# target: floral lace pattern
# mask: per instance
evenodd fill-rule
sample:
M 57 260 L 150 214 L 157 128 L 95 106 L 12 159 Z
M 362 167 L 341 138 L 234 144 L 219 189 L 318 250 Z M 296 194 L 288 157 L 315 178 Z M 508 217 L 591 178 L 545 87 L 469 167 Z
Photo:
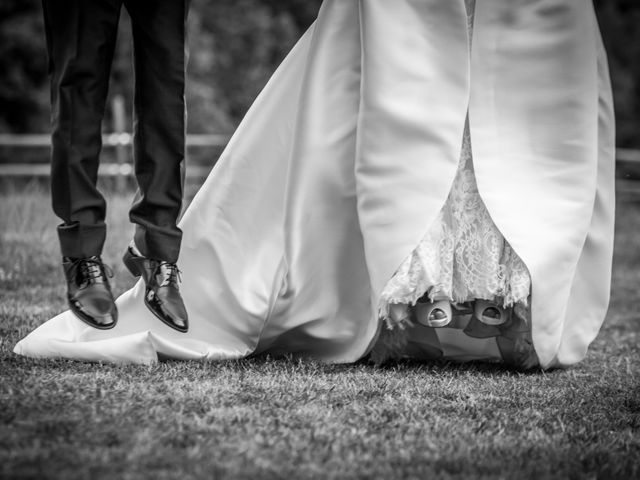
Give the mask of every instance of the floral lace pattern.
M 459 303 L 476 299 L 499 300 L 506 307 L 519 303 L 526 305 L 531 285 L 529 273 L 525 265 L 504 238 L 493 222 L 478 192 L 473 169 L 469 128 L 465 126 L 465 131 L 459 167 L 446 203 L 423 239 L 387 284 L 381 296 L 380 309 L 381 317 L 386 318 L 389 314 L 389 304 L 413 305 L 426 292 L 431 299 L 446 299 Z
M 409 318 L 408 308 L 427 292 L 430 300 L 445 299 L 459 303 L 481 299 L 496 301 L 507 307 L 517 304 L 527 305 L 531 284 L 529 273 L 525 265 L 504 238 L 492 220 L 478 192 L 472 158 L 470 129 L 467 122 L 465 126 L 459 165 L 448 199 L 428 232 L 409 257 L 405 260 L 385 287 L 381 296 L 379 312 L 389 325 L 401 324 Z M 468 19 L 469 42 L 473 29 L 474 0 L 466 0 Z

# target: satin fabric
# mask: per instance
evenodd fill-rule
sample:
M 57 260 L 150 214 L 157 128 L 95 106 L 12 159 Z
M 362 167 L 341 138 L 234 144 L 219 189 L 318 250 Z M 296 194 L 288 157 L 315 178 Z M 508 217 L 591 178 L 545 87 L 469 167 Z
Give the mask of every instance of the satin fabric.
M 299 41 L 252 106 L 213 171 L 189 207 L 180 225 L 184 233 L 180 262 L 184 280 L 182 290 L 192 323 L 188 335 L 172 331 L 144 309 L 141 283 L 117 300 L 121 320 L 112 331 L 93 330 L 66 312 L 43 324 L 15 347 L 16 353 L 37 357 L 64 357 L 84 360 L 149 363 L 161 358 L 217 360 L 242 357 L 255 352 L 291 352 L 331 362 L 353 362 L 367 353 L 377 338 L 379 295 L 400 264 L 420 242 L 445 202 L 457 168 L 467 111 L 469 116 L 474 164 L 479 191 L 496 225 L 527 265 L 532 277 L 532 334 L 541 367 L 567 366 L 581 360 L 603 321 L 609 299 L 613 227 L 613 113 L 606 61 L 590 0 L 484 0 L 476 5 L 473 47 L 469 50 L 464 0 L 326 0 L 315 23 Z M 486 344 L 467 352 L 453 341 L 447 350 L 457 359 L 485 358 Z

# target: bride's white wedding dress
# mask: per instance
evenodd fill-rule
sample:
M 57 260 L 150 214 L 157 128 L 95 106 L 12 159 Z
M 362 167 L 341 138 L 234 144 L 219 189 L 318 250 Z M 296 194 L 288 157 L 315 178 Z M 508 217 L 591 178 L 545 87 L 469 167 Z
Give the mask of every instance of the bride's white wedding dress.
M 302 37 L 259 96 L 181 221 L 184 236 L 180 262 L 184 280 L 182 291 L 191 318 L 187 335 L 169 329 L 144 308 L 142 283 L 118 298 L 119 322 L 113 330 L 100 331 L 87 326 L 67 311 L 48 321 L 17 344 L 15 353 L 36 357 L 62 357 L 82 360 L 149 363 L 161 358 L 227 360 L 261 352 L 304 354 L 329 362 L 353 362 L 372 351 L 375 358 L 402 357 L 503 361 L 522 367 L 570 365 L 582 359 L 602 324 L 609 300 L 613 232 L 614 146 L 612 102 L 606 61 L 591 0 L 533 0 L 526 2 L 478 1 L 470 28 L 465 0 L 325 0 L 315 24 Z M 406 313 L 425 291 L 429 297 L 446 298 L 461 305 L 483 297 L 514 308 L 511 322 L 491 333 L 477 332 L 463 314 L 448 328 L 432 328 L 392 319 L 388 311 L 398 304 Z

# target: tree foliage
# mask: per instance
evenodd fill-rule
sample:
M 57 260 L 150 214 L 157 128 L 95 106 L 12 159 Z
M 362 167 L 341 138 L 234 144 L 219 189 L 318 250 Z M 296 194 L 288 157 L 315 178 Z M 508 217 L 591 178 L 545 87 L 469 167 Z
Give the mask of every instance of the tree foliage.
M 48 120 L 48 90 L 46 85 L 47 61 L 44 45 L 44 36 L 39 3 L 35 1 L 17 0 L 3 0 L 0 4 L 0 131 L 11 132 L 45 131 Z
M 603 39 L 608 56 L 615 102 L 617 126 L 617 142 L 619 146 L 640 148 L 640 28 L 640 0 L 596 0 L 595 4 Z
M 189 112 L 189 132 L 227 132 L 233 130 L 253 100 L 287 52 L 316 16 L 321 0 L 192 0 L 189 21 L 190 61 L 188 71 L 187 97 Z M 49 123 L 49 101 L 46 52 L 39 0 L 3 0 L 0 4 L 0 132 L 47 132 Z M 636 0 L 594 0 L 610 63 L 618 123 L 618 145 L 640 148 L 640 51 L 640 2 Z M 123 12 L 112 72 L 110 95 L 121 94 L 132 104 L 131 34 L 128 16 Z M 108 111 L 105 129 L 110 130 Z

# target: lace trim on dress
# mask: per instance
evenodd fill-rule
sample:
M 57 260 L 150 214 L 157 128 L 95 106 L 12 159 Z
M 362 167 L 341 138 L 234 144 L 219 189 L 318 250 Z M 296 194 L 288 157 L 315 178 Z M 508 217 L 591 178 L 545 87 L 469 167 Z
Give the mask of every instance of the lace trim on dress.
M 459 303 L 481 299 L 494 301 L 508 307 L 518 304 L 527 305 L 531 285 L 530 276 L 525 265 L 504 238 L 493 222 L 478 192 L 473 165 L 469 124 L 465 125 L 459 166 L 448 199 L 433 224 L 420 243 L 394 274 L 383 290 L 379 305 L 379 316 L 387 321 L 388 326 L 411 324 L 408 307 L 413 305 L 426 293 L 432 301 L 443 299 Z M 472 41 L 475 0 L 465 0 L 470 46 Z
M 380 317 L 386 319 L 390 327 L 408 321 L 408 314 L 396 313 L 390 317 L 390 305 L 397 304 L 411 306 L 426 293 L 431 300 L 447 299 L 453 302 L 459 303 L 481 299 L 495 301 L 507 308 L 518 303 L 527 306 L 531 283 L 529 273 L 524 263 L 513 250 L 493 222 L 478 192 L 472 161 L 469 129 L 466 125 L 459 167 L 447 200 L 431 228 L 411 254 L 401 265 L 382 292 L 379 310 Z

